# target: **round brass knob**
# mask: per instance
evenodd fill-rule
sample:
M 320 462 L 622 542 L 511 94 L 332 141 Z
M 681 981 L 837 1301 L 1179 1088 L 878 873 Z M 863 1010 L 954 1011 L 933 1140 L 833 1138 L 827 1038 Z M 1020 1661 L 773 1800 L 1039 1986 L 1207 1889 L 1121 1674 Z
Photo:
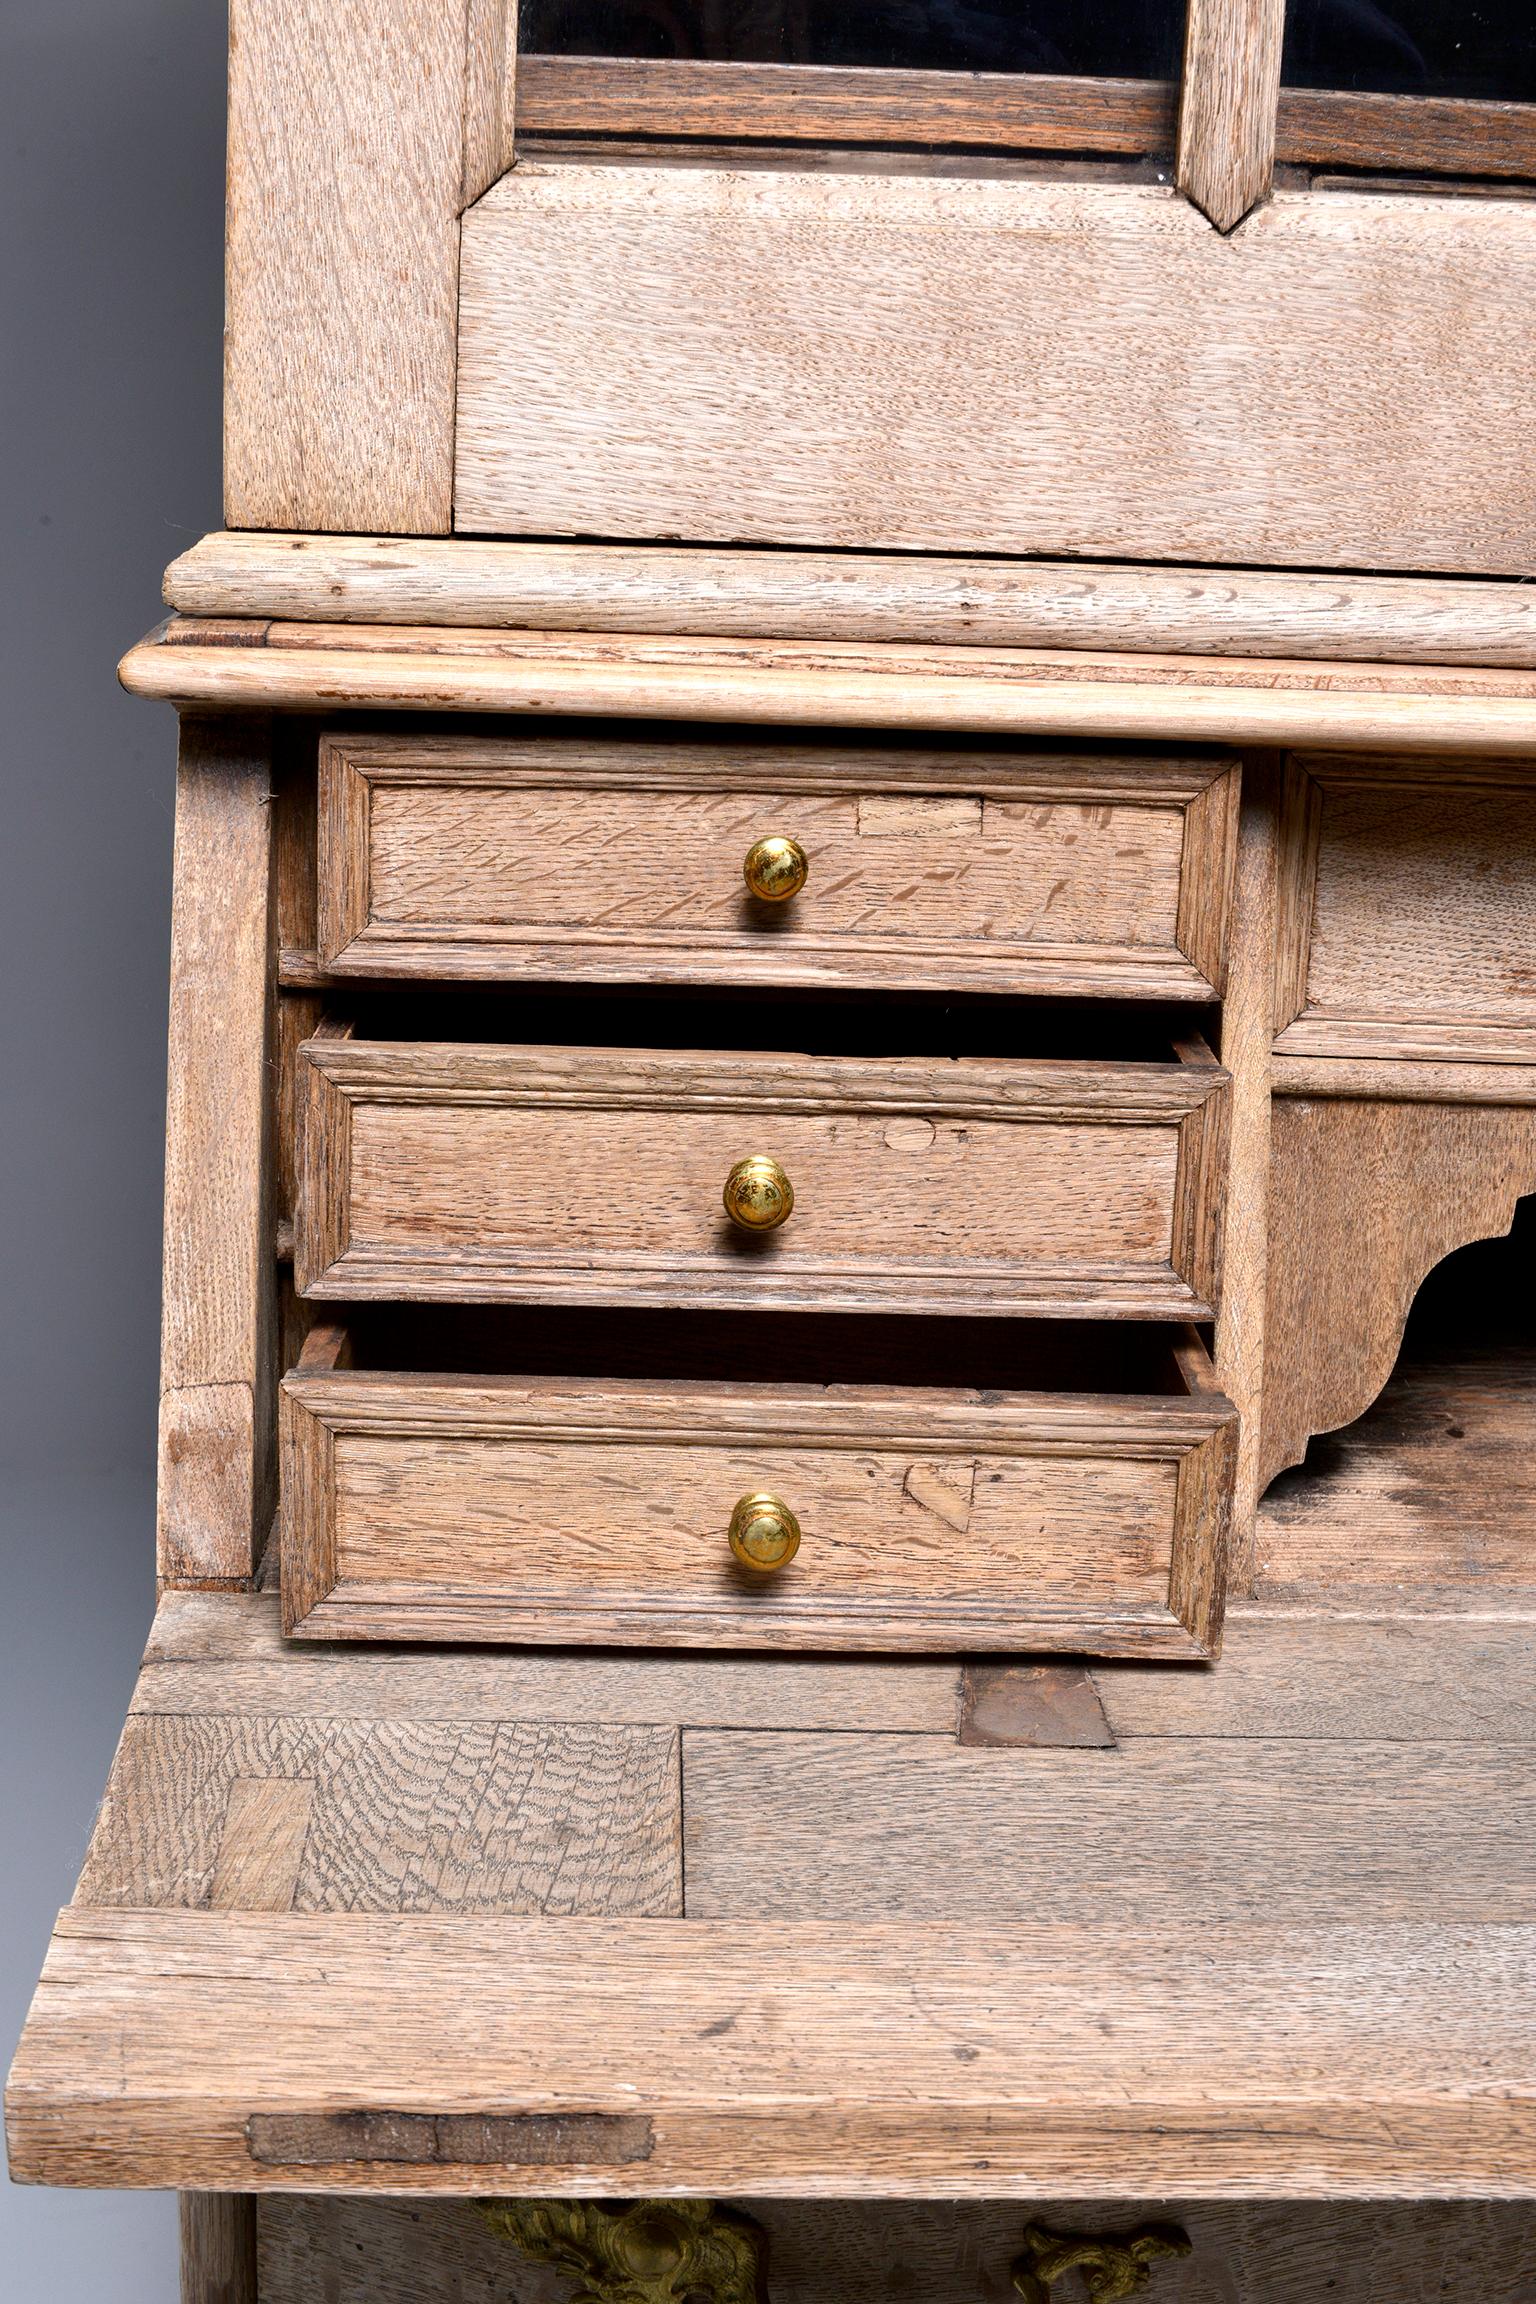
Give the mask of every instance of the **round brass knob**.
M 808 858 L 802 847 L 792 838 L 775 835 L 760 839 L 749 849 L 744 864 L 744 879 L 751 896 L 774 905 L 792 899 L 804 887 L 808 874 Z
M 728 1531 L 732 1554 L 743 1567 L 757 1574 L 771 1574 L 785 1566 L 796 1555 L 801 1539 L 800 1525 L 794 1513 L 779 1499 L 765 1492 L 742 1497 L 734 1507 Z
M 738 1161 L 729 1172 L 723 1192 L 723 1206 L 732 1223 L 749 1232 L 766 1232 L 783 1224 L 794 1207 L 794 1190 L 786 1173 L 777 1161 L 765 1154 L 756 1154 Z

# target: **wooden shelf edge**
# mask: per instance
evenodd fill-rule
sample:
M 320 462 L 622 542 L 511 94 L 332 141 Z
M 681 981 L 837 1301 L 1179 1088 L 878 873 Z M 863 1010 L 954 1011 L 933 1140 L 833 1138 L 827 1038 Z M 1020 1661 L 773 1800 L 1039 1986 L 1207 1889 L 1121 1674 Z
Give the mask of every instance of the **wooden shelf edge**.
M 1536 675 L 1402 666 L 1332 665 L 1038 651 L 778 642 L 352 626 L 229 624 L 174 618 L 124 658 L 119 676 L 129 692 L 186 706 L 276 710 L 487 711 L 970 731 L 980 733 L 1514 755 L 1536 754 Z
M 992 1927 L 791 1925 L 776 1933 L 770 1957 L 746 1959 L 739 1927 L 709 1922 L 68 1910 L 61 1916 L 12 2075 L 7 2107 L 12 2174 L 25 2183 L 434 2194 L 742 2191 L 781 2196 L 1029 2197 L 1522 2198 L 1536 2197 L 1536 1929 L 1423 1925 L 1161 1932 L 1112 1926 Z

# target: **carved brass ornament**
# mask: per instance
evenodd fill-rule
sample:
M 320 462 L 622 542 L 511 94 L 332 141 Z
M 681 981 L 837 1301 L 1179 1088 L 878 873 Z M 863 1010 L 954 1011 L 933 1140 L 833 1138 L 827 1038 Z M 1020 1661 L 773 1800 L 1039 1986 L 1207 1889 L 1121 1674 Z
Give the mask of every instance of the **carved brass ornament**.
M 766 2234 L 748 2219 L 701 2200 L 678 2199 L 615 2203 L 569 2200 L 483 2201 L 479 2209 L 492 2230 L 536 2262 L 552 2265 L 578 2281 L 570 2304 L 766 2304 Z
M 756 841 L 748 851 L 744 864 L 744 879 L 750 894 L 759 901 L 776 904 L 792 899 L 803 887 L 808 875 L 808 858 L 799 843 L 785 836 L 771 835 Z
M 1056 2234 L 1034 2224 L 1025 2227 L 1025 2253 L 1012 2265 L 1012 2284 L 1025 2304 L 1050 2304 L 1053 2285 L 1074 2270 L 1081 2272 L 1086 2304 L 1116 2304 L 1148 2287 L 1159 2259 L 1189 2255 L 1192 2242 L 1178 2227 L 1148 2227 L 1122 2238 Z

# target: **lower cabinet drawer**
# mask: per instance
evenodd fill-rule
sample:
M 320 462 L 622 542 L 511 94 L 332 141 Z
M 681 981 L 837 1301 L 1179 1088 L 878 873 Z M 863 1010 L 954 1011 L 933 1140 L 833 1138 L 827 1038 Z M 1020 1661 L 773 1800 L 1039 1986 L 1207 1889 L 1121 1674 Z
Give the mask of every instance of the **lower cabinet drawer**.
M 1028 2276 L 1048 2237 L 1085 2244 L 1076 2264 L 1043 2284 L 1057 2304 L 1078 2304 L 1086 2296 L 1145 2296 L 1148 2304 L 1410 2304 L 1468 2304 L 1493 2297 L 1520 2304 L 1536 2293 L 1536 2215 L 1528 2203 L 1207 2203 L 802 2201 L 770 2199 L 739 2204 L 765 2236 L 766 2304 L 1015 2304 L 1014 2266 Z M 523 2304 L 567 2304 L 577 2291 L 580 2254 L 560 2265 L 529 2260 L 477 2205 L 468 2202 L 276 2196 L 259 2206 L 259 2304 L 459 2304 L 462 2298 L 516 2297 Z M 1188 2243 L 1187 2253 L 1154 2252 L 1163 2239 Z M 735 2293 L 722 2285 L 705 2290 L 712 2303 Z
M 1112 1341 L 1123 1367 L 1075 1391 L 730 1382 L 513 1372 L 467 1375 L 347 1366 L 349 1340 L 336 1328 L 317 1331 L 283 1390 L 281 1558 L 285 1629 L 305 1637 L 862 1649 L 1052 1650 L 1193 1658 L 1213 1652 L 1219 1633 L 1236 1419 L 1193 1332 L 1180 1345 L 1135 1328 Z

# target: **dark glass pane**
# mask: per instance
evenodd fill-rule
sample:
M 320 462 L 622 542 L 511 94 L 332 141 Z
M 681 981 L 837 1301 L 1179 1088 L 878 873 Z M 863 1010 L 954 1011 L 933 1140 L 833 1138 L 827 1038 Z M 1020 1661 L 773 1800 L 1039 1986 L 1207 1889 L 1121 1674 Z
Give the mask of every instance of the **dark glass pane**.
M 1183 0 L 521 0 L 520 41 L 525 52 L 973 71 L 1005 71 L 1161 79 L 1175 76 L 1182 42 Z
M 1389 93 L 1536 101 L 1536 0 L 1289 0 L 1283 78 L 1291 85 Z

